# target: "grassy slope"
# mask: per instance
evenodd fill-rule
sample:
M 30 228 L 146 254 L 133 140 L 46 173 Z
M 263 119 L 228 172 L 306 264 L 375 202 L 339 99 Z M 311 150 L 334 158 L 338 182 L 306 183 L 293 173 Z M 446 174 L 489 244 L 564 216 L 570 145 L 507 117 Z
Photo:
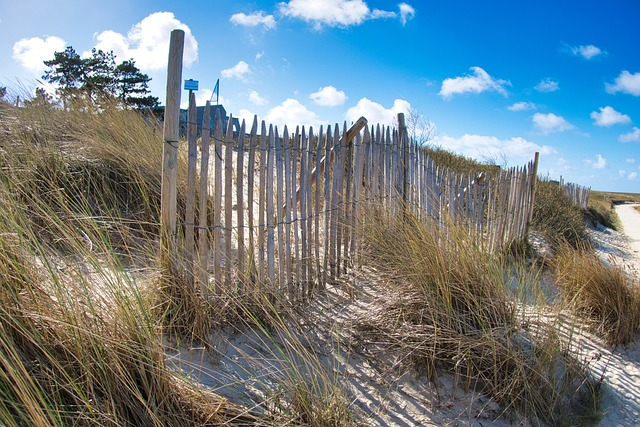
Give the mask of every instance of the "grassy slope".
M 2 271 L 0 350 L 0 423 L 8 424 L 197 425 L 209 422 L 254 422 L 250 415 L 191 382 L 175 376 L 164 363 L 158 333 L 176 321 L 176 311 L 184 310 L 187 321 L 207 326 L 211 306 L 173 283 L 171 289 L 154 286 L 131 275 L 123 265 L 149 266 L 146 275 L 157 276 L 155 267 L 161 145 L 159 131 L 142 117 L 130 111 L 65 112 L 44 107 L 17 109 L 0 103 L 0 163 L 0 200 L 5 208 L 0 224 L 0 264 Z M 405 359 L 432 370 L 465 372 L 467 383 L 505 405 L 511 403 L 526 416 L 559 424 L 582 414 L 576 398 L 598 400 L 593 381 L 585 376 L 582 364 L 566 355 L 553 330 L 535 335 L 526 331 L 515 317 L 514 304 L 530 303 L 533 295 L 543 294 L 534 280 L 514 289 L 506 271 L 530 271 L 528 260 L 480 253 L 467 234 L 451 229 L 456 238 L 451 246 L 434 226 L 394 224 L 376 227 L 380 235 L 363 234 L 366 242 L 363 254 L 395 290 L 388 297 L 413 295 L 425 304 L 410 304 L 390 297 L 384 304 L 388 307 L 369 320 L 375 339 L 388 342 L 394 351 L 406 351 Z M 288 332 L 289 322 L 260 297 L 248 303 L 229 296 L 223 303 L 250 327 L 287 336 L 282 352 L 303 359 L 316 378 L 328 377 L 323 386 L 294 373 L 282 386 L 289 403 L 278 406 L 278 414 L 258 420 L 263 423 L 293 422 L 311 425 L 347 425 L 355 422 L 347 412 L 348 398 L 340 393 L 339 378 L 324 372 L 296 335 Z M 561 219 L 547 217 L 565 203 L 552 187 L 539 199 L 538 222 L 550 236 L 582 236 L 575 224 L 582 214 L 569 208 Z M 479 167 L 474 163 L 441 151 L 443 161 L 458 169 Z M 546 309 L 565 309 L 585 289 L 579 285 L 561 307 L 548 307 L 543 297 L 533 298 Z M 573 375 L 568 381 L 555 377 L 557 368 Z M 630 333 L 622 331 L 615 336 L 633 337 L 638 325 L 632 323 Z M 604 306 L 595 316 L 610 318 L 612 310 Z M 554 274 L 564 278 L 560 265 Z M 554 224 L 563 226 L 560 230 L 550 230 Z M 188 337 L 189 330 L 175 329 Z M 584 306 L 575 311 L 585 316 Z M 425 316 L 423 307 L 433 307 Z

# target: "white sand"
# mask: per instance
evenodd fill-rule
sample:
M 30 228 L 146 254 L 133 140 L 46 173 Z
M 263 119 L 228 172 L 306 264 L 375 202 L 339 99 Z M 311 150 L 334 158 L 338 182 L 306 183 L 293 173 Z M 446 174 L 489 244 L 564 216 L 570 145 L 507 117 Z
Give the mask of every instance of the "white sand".
M 592 353 L 601 356 L 592 368 L 595 373 L 604 369 L 603 407 L 605 414 L 598 426 L 640 426 L 640 343 L 637 339 L 633 344 L 624 347 L 608 348 L 596 339 L 584 343 L 585 347 L 592 349 Z M 624 234 L 608 229 L 593 232 L 592 236 L 601 255 L 606 259 L 624 267 L 632 274 L 636 275 L 636 284 L 640 265 L 640 213 L 634 209 L 634 205 L 627 204 L 615 206 Z
M 622 227 L 622 232 L 628 237 L 629 241 L 630 252 L 635 258 L 636 267 L 640 268 L 640 212 L 634 208 L 640 205 L 640 204 L 622 204 L 615 207 L 616 212 L 619 216 Z

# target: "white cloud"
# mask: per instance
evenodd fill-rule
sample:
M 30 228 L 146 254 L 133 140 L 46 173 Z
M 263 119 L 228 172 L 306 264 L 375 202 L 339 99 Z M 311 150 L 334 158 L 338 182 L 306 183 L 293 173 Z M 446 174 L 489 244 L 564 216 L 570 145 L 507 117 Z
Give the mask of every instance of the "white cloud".
M 512 162 L 519 164 L 531 160 L 534 156 L 535 152 L 545 155 L 557 153 L 554 148 L 546 145 L 539 145 L 520 137 L 513 137 L 505 140 L 494 136 L 490 136 L 470 134 L 466 134 L 461 137 L 457 138 L 449 136 L 439 136 L 435 138 L 434 144 L 448 150 L 482 161 L 488 158 L 500 158 L 504 155 Z
M 255 61 L 257 61 L 261 59 L 264 55 L 264 49 L 263 51 L 256 53 L 255 57 Z
M 478 66 L 470 67 L 471 75 L 463 76 L 464 77 L 446 78 L 442 83 L 439 95 L 446 99 L 456 94 L 473 93 L 481 93 L 487 91 L 495 91 L 507 97 L 507 90 L 503 87 L 511 83 L 504 80 L 495 79 L 488 74 L 485 70 Z
M 395 99 L 392 107 L 387 109 L 380 104 L 365 98 L 361 98 L 355 106 L 348 109 L 346 113 L 346 119 L 350 122 L 356 122 L 360 117 L 364 117 L 368 120 L 368 124 L 397 125 L 397 114 L 402 112 L 406 115 L 410 112 L 411 106 L 409 102 L 401 99 Z
M 546 93 L 553 92 L 559 90 L 559 83 L 549 78 L 547 78 L 542 80 L 533 88 L 539 92 L 544 93 Z
M 561 116 L 556 115 L 552 113 L 545 114 L 541 113 L 535 113 L 532 118 L 535 127 L 539 129 L 542 133 L 546 134 L 565 131 L 570 130 L 575 128 L 574 126 Z
M 622 92 L 628 94 L 636 96 L 640 96 L 640 72 L 632 74 L 625 70 L 615 79 L 615 84 L 605 83 L 605 88 L 608 93 L 614 94 L 618 92 Z
M 242 13 L 237 13 L 231 16 L 230 21 L 233 25 L 239 25 L 251 27 L 255 27 L 261 25 L 267 30 L 276 28 L 276 23 L 273 15 L 265 15 L 263 11 L 258 11 L 260 12 L 255 12 L 249 15 Z
M 185 33 L 183 64 L 188 67 L 198 59 L 198 44 L 189 27 L 180 21 L 170 12 L 156 12 L 146 17 L 130 29 L 126 36 L 111 30 L 104 31 L 95 36 L 97 43 L 95 47 L 106 52 L 113 51 L 119 60 L 134 59 L 137 67 L 144 71 L 149 71 L 166 69 L 171 31 L 175 29 L 182 29 Z
M 228 69 L 221 70 L 221 77 L 225 79 L 237 79 L 242 81 L 246 81 L 246 77 L 250 72 L 249 65 L 244 61 L 239 61 L 236 65 Z
M 264 118 L 266 122 L 282 127 L 281 132 L 285 124 L 292 128 L 298 125 L 311 126 L 317 126 L 320 122 L 317 114 L 306 107 L 297 100 L 290 98 L 288 98 L 279 105 L 269 110 Z
M 590 113 L 590 116 L 594 121 L 597 126 L 604 127 L 608 127 L 617 124 L 626 124 L 631 123 L 631 119 L 628 115 L 620 113 L 610 106 L 600 107 L 600 113 L 594 111 Z
M 240 109 L 237 116 L 240 122 L 245 121 L 245 125 L 248 132 L 250 130 L 254 119 L 255 113 L 252 112 L 246 109 Z
M 607 165 L 607 161 L 601 154 L 597 154 L 595 160 L 587 159 L 584 160 L 585 165 L 594 169 L 604 169 Z
M 636 172 L 631 172 L 627 177 L 627 179 L 633 181 L 637 179 L 638 177 L 638 173 Z
M 253 104 L 258 106 L 262 106 L 267 104 L 268 103 L 267 99 L 263 98 L 257 91 L 253 90 L 251 90 L 248 97 L 249 101 Z
M 586 60 L 590 60 L 600 55 L 607 54 L 599 48 L 593 45 L 587 45 L 585 46 L 581 45 L 578 46 L 566 46 L 566 50 L 572 54 L 576 56 L 580 56 Z
M 311 94 L 310 97 L 316 105 L 325 106 L 336 106 L 343 105 L 348 98 L 345 94 L 345 92 L 337 90 L 335 87 L 330 85 L 319 89 L 318 91 Z
M 628 158 L 624 160 L 626 161 L 625 162 L 629 164 L 634 164 L 636 162 L 635 158 Z
M 324 25 L 332 27 L 346 27 L 354 25 L 359 25 L 370 19 L 399 17 L 403 25 L 415 15 L 415 9 L 406 3 L 399 4 L 399 12 L 386 11 L 378 9 L 371 11 L 366 3 L 362 0 L 291 0 L 288 2 L 283 2 L 279 3 L 279 11 L 285 16 L 296 18 L 312 23 L 316 29 L 320 29 Z
M 366 20 L 370 13 L 369 9 L 365 2 L 361 0 L 291 0 L 287 3 L 280 3 L 279 7 L 282 14 L 290 17 L 303 19 L 308 22 L 313 22 L 318 29 L 321 25 L 335 26 L 343 26 L 358 25 L 362 23 Z
M 386 11 L 378 9 L 374 9 L 371 13 L 371 19 L 389 18 L 393 18 L 397 17 L 397 16 L 396 12 L 390 11 Z
M 18 41 L 13 45 L 13 52 L 12 56 L 20 65 L 36 74 L 40 74 L 47 68 L 42 61 L 53 59 L 55 52 L 65 51 L 66 46 L 66 42 L 61 38 L 54 36 L 48 36 L 44 39 L 37 37 L 27 39 L 25 38 Z
M 619 141 L 624 143 L 633 142 L 640 142 L 640 128 L 636 127 L 633 127 L 632 131 L 629 132 L 625 134 L 620 135 L 618 138 Z
M 401 3 L 398 5 L 400 12 L 400 19 L 402 23 L 402 25 L 405 25 L 408 20 L 412 19 L 415 15 L 415 10 L 413 7 L 406 3 Z
M 620 169 L 619 171 L 618 169 L 618 173 L 619 177 L 624 178 L 626 175 L 627 174 L 626 170 L 622 169 Z
M 537 109 L 537 108 L 536 104 L 529 102 L 517 102 L 506 108 L 508 109 L 508 110 L 516 112 L 521 111 L 533 110 Z

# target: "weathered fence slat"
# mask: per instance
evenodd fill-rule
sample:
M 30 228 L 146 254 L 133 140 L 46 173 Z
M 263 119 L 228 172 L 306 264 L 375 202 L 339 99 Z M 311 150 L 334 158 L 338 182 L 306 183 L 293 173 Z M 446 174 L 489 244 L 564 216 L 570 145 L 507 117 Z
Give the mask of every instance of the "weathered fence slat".
M 222 119 L 218 109 L 214 123 L 214 215 L 213 224 L 214 236 L 213 240 L 214 256 L 214 279 L 216 283 L 216 294 L 220 294 L 222 282 L 221 280 L 222 252 L 223 248 L 222 243 L 223 238 L 222 221 L 222 152 L 223 133 L 222 126 Z
M 241 124 L 240 131 L 238 138 L 237 156 L 236 179 L 237 184 L 236 191 L 237 242 L 237 253 L 238 267 L 237 265 L 238 286 L 241 288 L 246 281 L 245 258 L 245 226 L 244 222 L 245 218 L 244 209 L 244 193 L 245 189 L 244 182 L 244 168 L 246 128 L 244 119 Z
M 208 288 L 209 276 L 208 272 L 209 250 L 208 211 L 207 206 L 209 191 L 208 187 L 209 173 L 210 137 L 211 137 L 210 120 L 210 103 L 207 102 L 204 110 L 203 123 L 201 142 L 201 161 L 200 172 L 199 203 L 198 257 L 199 263 L 199 281 L 201 294 L 206 298 L 208 295 Z
M 188 151 L 187 193 L 185 216 L 185 256 L 186 278 L 188 286 L 193 288 L 194 284 L 195 239 L 195 202 L 197 155 L 197 122 L 195 94 L 190 91 L 188 122 L 188 133 L 187 137 Z

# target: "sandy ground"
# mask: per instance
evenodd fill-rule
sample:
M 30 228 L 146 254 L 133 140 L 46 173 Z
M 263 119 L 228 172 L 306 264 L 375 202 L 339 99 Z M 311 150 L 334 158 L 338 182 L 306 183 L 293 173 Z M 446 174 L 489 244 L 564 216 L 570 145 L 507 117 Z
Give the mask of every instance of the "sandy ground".
M 226 396 L 233 402 L 257 409 L 266 405 L 274 410 L 285 401 L 287 385 L 297 381 L 296 375 L 313 376 L 321 371 L 329 373 L 328 381 L 340 383 L 351 404 L 351 410 L 361 418 L 365 425 L 405 427 L 414 426 L 490 426 L 531 425 L 524 419 L 505 416 L 498 405 L 485 396 L 464 391 L 453 376 L 441 375 L 434 384 L 415 374 L 398 369 L 399 362 L 376 351 L 375 347 L 364 348 L 353 341 L 353 322 L 363 313 L 374 310 L 380 286 L 375 286 L 365 272 L 352 276 L 349 281 L 317 298 L 307 310 L 307 320 L 299 325 L 305 336 L 298 351 L 287 351 L 285 343 L 291 341 L 291 331 L 267 334 L 263 331 L 231 331 L 215 334 L 216 353 L 200 348 L 188 348 L 167 344 L 167 361 L 193 379 Z M 588 333 L 577 333 L 571 328 L 571 350 L 587 363 L 594 377 L 603 379 L 603 417 L 597 426 L 640 426 L 640 341 L 625 347 L 612 348 Z M 589 231 L 602 260 L 625 267 L 632 275 L 640 272 L 640 215 L 629 204 L 616 207 L 626 234 L 601 227 Z M 315 363 L 309 364 L 300 358 L 299 351 L 311 356 Z M 347 284 L 354 292 L 343 292 Z
M 639 340 L 625 347 L 611 348 L 606 347 L 598 339 L 586 340 L 582 343 L 585 352 L 598 355 L 599 359 L 593 365 L 594 374 L 603 371 L 604 383 L 603 404 L 605 413 L 598 426 L 640 426 L 640 344 Z M 621 223 L 623 233 L 601 227 L 591 231 L 591 236 L 602 259 L 623 267 L 637 278 L 635 284 L 639 284 L 640 262 L 640 213 L 634 209 L 634 205 L 628 204 L 615 207 Z
M 636 266 L 640 268 L 640 212 L 634 208 L 640 205 L 640 204 L 626 204 L 622 205 L 617 205 L 615 208 L 622 225 L 622 230 L 629 240 L 630 253 L 635 257 Z

